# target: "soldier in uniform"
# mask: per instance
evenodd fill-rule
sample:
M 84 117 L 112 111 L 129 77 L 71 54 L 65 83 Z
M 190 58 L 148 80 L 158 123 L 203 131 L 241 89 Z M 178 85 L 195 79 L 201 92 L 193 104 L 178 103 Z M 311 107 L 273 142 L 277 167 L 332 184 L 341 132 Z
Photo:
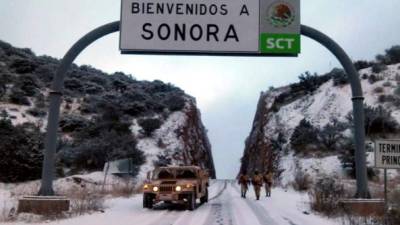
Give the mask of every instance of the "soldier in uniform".
M 266 197 L 270 197 L 271 195 L 271 191 L 273 179 L 273 175 L 272 171 L 268 171 L 265 175 L 264 173 L 264 180 L 266 193 Z
M 248 186 L 250 182 L 248 177 L 245 172 L 241 172 L 239 177 L 238 182 L 241 187 L 241 196 L 242 198 L 246 198 L 246 194 L 248 189 Z
M 257 200 L 259 200 L 260 196 L 261 189 L 263 181 L 263 177 L 260 175 L 258 170 L 255 170 L 254 174 L 252 178 L 252 185 L 253 185 Z

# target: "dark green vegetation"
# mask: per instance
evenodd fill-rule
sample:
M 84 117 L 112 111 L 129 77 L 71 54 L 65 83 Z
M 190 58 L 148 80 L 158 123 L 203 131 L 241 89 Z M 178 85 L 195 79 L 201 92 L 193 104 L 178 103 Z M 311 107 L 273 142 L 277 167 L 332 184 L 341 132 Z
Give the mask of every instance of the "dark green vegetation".
M 78 66 L 74 64 L 67 74 L 65 81 L 63 108 L 60 120 L 60 130 L 62 134 L 58 148 L 58 166 L 60 175 L 84 170 L 87 171 L 103 169 L 104 161 L 129 157 L 134 158 L 137 166 L 143 164 L 145 159 L 142 152 L 136 148 L 137 138 L 132 133 L 130 128 L 134 119 L 140 120 L 144 135 L 151 136 L 154 130 L 158 129 L 166 118 L 174 111 L 182 110 L 185 105 L 186 94 L 177 87 L 156 80 L 152 82 L 136 80 L 133 76 L 119 72 L 108 74 L 89 66 Z M 43 148 L 43 134 L 40 129 L 46 119 L 48 104 L 47 97 L 52 79 L 59 64 L 59 60 L 48 56 L 37 56 L 29 49 L 21 49 L 13 47 L 7 43 L 0 41 L 0 103 L 9 103 L 29 107 L 25 112 L 19 107 L 15 108 L 23 117 L 29 115 L 37 118 L 37 124 L 31 124 L 13 125 L 10 121 L 18 119 L 4 111 L 0 124 L 0 153 L 5 156 L 0 161 L 1 181 L 5 182 L 26 180 L 40 178 L 41 160 Z M 148 117 L 157 117 L 157 119 L 145 119 Z
M 13 126 L 11 122 L 8 118 L 4 110 L 0 122 L 0 147 L 1 151 L 0 168 L 0 181 L 17 182 L 32 179 L 37 179 L 41 171 L 41 164 L 43 157 L 42 153 L 43 145 L 43 136 L 38 127 L 30 123 L 26 123 L 21 125 Z

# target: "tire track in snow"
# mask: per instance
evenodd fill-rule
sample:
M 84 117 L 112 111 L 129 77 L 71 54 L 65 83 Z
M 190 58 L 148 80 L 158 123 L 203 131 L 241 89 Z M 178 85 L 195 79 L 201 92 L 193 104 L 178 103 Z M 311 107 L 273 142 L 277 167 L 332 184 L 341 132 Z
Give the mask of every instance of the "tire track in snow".
M 224 184 L 224 185 L 222 189 L 218 192 L 217 193 L 216 195 L 211 198 L 209 198 L 209 201 L 211 201 L 221 196 L 224 191 L 226 190 L 227 186 L 227 182 L 225 179 Z
M 293 222 L 293 221 L 286 217 L 283 217 L 283 219 L 287 221 L 290 225 L 297 225 L 297 224 Z
M 268 214 L 267 212 L 262 206 L 251 200 L 246 198 L 247 199 L 243 199 L 246 203 L 252 210 L 252 211 L 261 225 L 278 225 L 278 223 L 271 218 Z M 240 191 L 238 187 L 232 183 L 231 184 L 232 186 L 239 195 L 240 193 Z
M 213 198 L 210 200 L 215 200 L 211 205 L 210 213 L 204 224 L 205 225 L 238 225 L 233 220 L 231 198 L 227 196 L 227 194 L 225 191 L 228 185 L 228 180 L 224 180 L 224 185 L 220 192 Z
M 151 219 L 147 221 L 143 221 L 144 223 L 142 224 L 149 225 L 158 224 L 157 222 L 168 213 L 165 211 L 163 212 L 158 214 L 154 213 L 152 213 L 148 215 Z M 153 214 L 155 215 L 152 215 Z

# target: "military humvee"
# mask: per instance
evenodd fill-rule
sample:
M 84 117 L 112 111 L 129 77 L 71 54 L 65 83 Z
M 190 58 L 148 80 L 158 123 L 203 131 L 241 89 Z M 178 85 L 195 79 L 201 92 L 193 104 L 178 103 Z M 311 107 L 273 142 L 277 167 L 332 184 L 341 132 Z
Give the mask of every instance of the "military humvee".
M 167 203 L 173 203 L 184 204 L 190 210 L 194 210 L 196 206 L 196 200 L 199 199 L 202 204 L 208 201 L 208 194 L 209 178 L 207 172 L 199 167 L 195 166 L 177 166 L 173 167 L 160 167 L 152 171 L 152 175 L 148 174 L 148 179 L 143 186 L 143 208 L 153 208 L 153 205 L 159 202 L 163 201 Z

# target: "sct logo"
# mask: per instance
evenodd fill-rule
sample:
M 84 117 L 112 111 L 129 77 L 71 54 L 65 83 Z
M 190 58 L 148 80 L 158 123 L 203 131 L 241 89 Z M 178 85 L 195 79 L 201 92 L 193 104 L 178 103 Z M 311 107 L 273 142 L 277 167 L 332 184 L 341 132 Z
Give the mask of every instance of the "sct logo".
M 276 34 L 262 33 L 260 36 L 260 49 L 261 53 L 274 54 L 296 54 L 300 53 L 300 35 L 296 34 Z
M 294 45 L 295 39 L 293 38 L 280 38 L 276 39 L 271 37 L 272 38 L 267 38 L 266 42 L 267 46 L 267 48 L 272 49 L 282 49 L 280 50 L 287 49 L 292 49 L 293 45 Z

